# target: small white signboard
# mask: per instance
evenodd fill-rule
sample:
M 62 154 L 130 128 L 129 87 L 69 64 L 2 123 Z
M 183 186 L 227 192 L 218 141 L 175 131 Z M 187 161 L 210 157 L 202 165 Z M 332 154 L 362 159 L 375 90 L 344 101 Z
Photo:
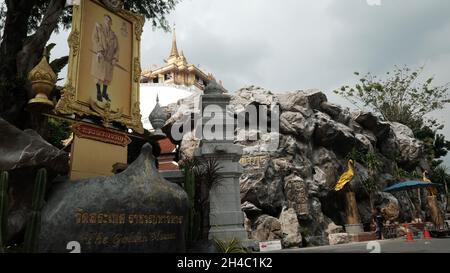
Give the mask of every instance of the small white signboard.
M 260 242 L 259 244 L 260 252 L 264 252 L 280 250 L 282 249 L 281 241 L 279 240 L 277 240 L 275 241 Z

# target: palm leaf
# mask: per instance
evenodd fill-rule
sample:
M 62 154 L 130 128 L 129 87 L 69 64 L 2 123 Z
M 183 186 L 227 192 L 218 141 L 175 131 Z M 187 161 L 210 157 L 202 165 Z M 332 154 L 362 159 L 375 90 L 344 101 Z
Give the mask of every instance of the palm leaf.
M 64 57 L 58 58 L 56 59 L 51 62 L 50 61 L 50 66 L 52 69 L 56 74 L 59 74 L 64 67 L 68 64 L 69 57 L 67 56 L 62 56 Z

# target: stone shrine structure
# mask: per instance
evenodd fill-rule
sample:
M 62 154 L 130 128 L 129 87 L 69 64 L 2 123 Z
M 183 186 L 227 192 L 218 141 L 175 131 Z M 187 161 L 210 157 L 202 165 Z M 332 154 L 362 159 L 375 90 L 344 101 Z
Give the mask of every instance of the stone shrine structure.
M 202 121 L 202 132 L 205 124 L 213 122 L 216 126 L 216 130 L 221 131 L 217 127 L 223 125 L 224 138 L 208 139 L 203 136 L 198 147 L 194 152 L 194 157 L 201 160 L 213 157 L 218 161 L 220 168 L 219 173 L 223 179 L 219 183 L 213 186 L 210 192 L 210 224 L 209 239 L 215 239 L 226 240 L 237 239 L 242 242 L 248 241 L 247 234 L 244 228 L 244 216 L 241 208 L 239 179 L 242 173 L 242 167 L 239 162 L 242 154 L 242 147 L 234 144 L 234 127 L 226 127 L 226 108 L 230 101 L 231 97 L 222 86 L 213 81 L 207 86 L 201 99 Z M 214 117 L 210 118 L 210 112 L 208 113 L 207 107 L 213 105 L 220 108 L 220 112 L 214 112 Z M 227 133 L 226 128 L 230 128 L 233 130 L 228 138 L 226 137 Z

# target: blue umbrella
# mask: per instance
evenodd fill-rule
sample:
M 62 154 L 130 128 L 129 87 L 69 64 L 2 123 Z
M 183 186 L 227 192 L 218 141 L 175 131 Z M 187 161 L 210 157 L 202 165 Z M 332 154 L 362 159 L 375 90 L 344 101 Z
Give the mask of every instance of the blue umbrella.
M 413 189 L 431 187 L 435 187 L 439 186 L 439 184 L 426 182 L 422 181 L 414 181 L 410 180 L 412 181 L 406 181 L 395 184 L 384 189 L 384 192 L 392 192 L 405 190 L 409 190 Z

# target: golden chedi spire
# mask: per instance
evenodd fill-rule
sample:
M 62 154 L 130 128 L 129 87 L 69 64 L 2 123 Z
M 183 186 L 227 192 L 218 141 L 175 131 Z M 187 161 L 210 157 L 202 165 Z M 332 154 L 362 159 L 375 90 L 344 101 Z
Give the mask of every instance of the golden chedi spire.
M 177 60 L 177 59 L 179 56 L 178 47 L 177 49 L 176 32 L 174 27 L 173 29 L 172 46 L 170 54 L 168 59 L 167 60 L 168 63 L 172 63 Z
M 181 51 L 181 53 L 179 57 L 179 62 L 181 66 L 185 66 L 185 68 L 188 64 L 185 56 L 183 51 Z

